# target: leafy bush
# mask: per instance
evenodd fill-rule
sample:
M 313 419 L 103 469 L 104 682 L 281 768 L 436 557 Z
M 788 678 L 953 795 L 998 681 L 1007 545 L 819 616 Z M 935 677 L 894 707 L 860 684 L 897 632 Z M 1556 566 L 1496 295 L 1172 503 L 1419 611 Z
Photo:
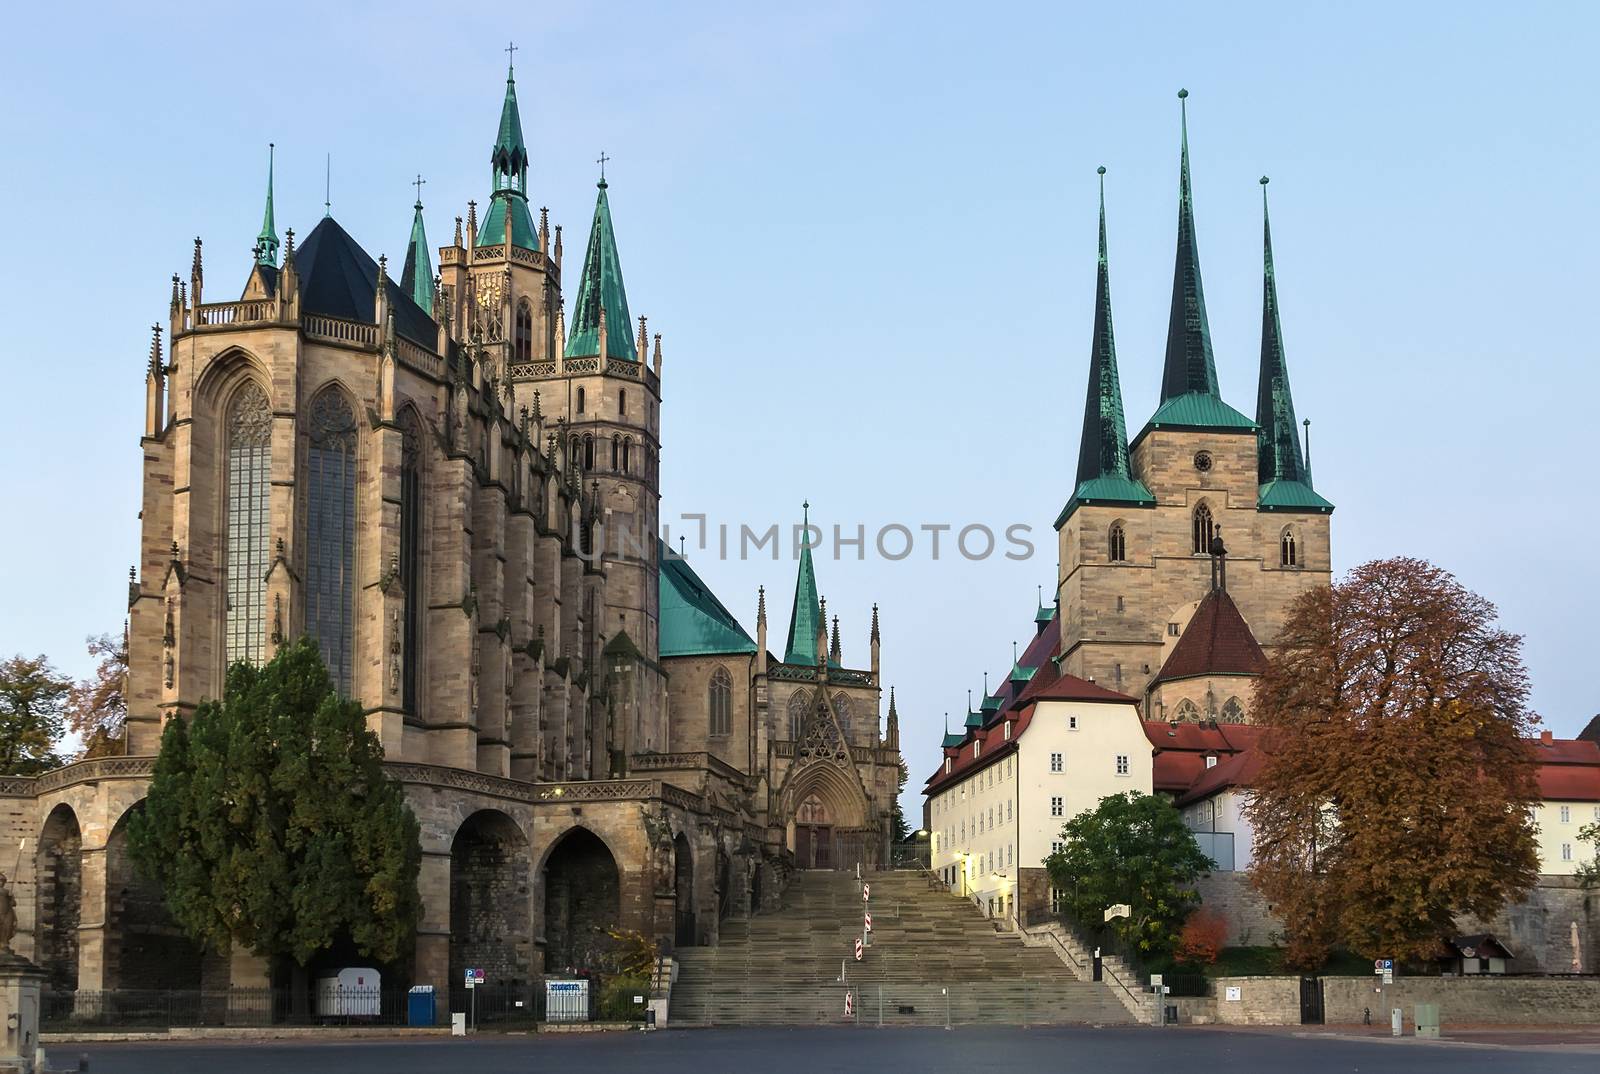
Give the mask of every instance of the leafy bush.
M 643 1019 L 646 1005 L 634 1003 L 634 996 L 643 996 L 648 999 L 650 986 L 648 978 L 641 976 L 617 975 L 605 979 L 600 988 L 597 1010 L 597 1021 L 637 1021 Z

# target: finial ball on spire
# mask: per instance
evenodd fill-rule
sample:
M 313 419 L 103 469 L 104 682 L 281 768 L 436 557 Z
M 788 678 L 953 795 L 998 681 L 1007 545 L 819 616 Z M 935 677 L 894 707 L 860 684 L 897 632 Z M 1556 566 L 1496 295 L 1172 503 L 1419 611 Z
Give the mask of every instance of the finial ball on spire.
M 1180 88 L 1177 95 L 1180 100 L 1186 99 L 1188 95 L 1188 89 Z
M 1107 168 L 1102 165 L 1097 168 L 1097 174 L 1102 175 L 1106 174 Z
M 1270 182 L 1269 177 L 1265 176 L 1262 176 L 1259 181 L 1260 185 L 1265 186 Z

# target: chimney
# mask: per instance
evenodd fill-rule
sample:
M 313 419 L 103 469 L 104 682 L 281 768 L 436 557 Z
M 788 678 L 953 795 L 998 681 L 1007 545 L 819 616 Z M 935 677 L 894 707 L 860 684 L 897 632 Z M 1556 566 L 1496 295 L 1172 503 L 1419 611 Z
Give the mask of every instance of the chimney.
M 1553 732 L 1549 730 L 1543 730 L 1540 735 L 1540 740 L 1541 744 L 1548 747 L 1553 745 Z

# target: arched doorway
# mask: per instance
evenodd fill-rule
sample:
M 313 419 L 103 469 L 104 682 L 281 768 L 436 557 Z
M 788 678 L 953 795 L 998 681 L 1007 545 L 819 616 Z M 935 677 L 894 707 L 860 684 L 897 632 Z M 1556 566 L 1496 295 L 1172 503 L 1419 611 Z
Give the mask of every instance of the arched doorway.
M 106 919 L 104 980 L 106 989 L 141 990 L 191 990 L 201 988 L 202 950 L 184 934 L 169 913 L 159 881 L 144 876 L 135 866 L 128 849 L 127 819 L 143 806 L 142 802 L 123 814 L 116 824 L 106 845 Z
M 527 1001 L 532 977 L 532 861 L 527 839 L 511 817 L 492 809 L 471 814 L 458 830 L 450 848 L 450 979 L 452 991 L 463 987 L 465 968 L 482 968 L 486 987 L 505 991 Z
M 77 817 L 69 806 L 62 804 L 52 810 L 43 827 L 36 856 L 37 897 L 36 962 L 47 974 L 46 988 L 58 992 L 75 992 L 78 982 L 78 931 L 81 915 L 82 883 L 82 836 Z
M 674 867 L 674 942 L 676 947 L 693 946 L 697 941 L 694 889 L 694 866 L 692 849 L 686 835 L 680 832 L 673 841 Z
M 590 830 L 579 827 L 565 832 L 548 854 L 542 872 L 544 895 L 544 967 L 546 974 L 587 969 L 600 965 L 611 946 L 607 930 L 616 926 L 620 913 L 620 874 L 615 859 L 603 841 Z
M 814 793 L 805 798 L 800 804 L 795 814 L 795 857 L 797 869 L 830 869 L 834 867 L 832 859 L 833 839 L 833 819 L 821 799 Z

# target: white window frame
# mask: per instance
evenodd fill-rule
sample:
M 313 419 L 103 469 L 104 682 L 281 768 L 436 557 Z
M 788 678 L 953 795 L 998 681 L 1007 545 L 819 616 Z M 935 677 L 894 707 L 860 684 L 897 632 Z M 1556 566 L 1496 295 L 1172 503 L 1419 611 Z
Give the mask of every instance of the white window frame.
M 1052 752 L 1050 755 L 1050 771 L 1057 774 L 1064 772 L 1064 755 L 1060 752 Z
M 1116 764 L 1116 774 L 1121 777 L 1129 776 L 1131 773 L 1130 756 L 1126 755 L 1116 755 L 1115 766 Z

